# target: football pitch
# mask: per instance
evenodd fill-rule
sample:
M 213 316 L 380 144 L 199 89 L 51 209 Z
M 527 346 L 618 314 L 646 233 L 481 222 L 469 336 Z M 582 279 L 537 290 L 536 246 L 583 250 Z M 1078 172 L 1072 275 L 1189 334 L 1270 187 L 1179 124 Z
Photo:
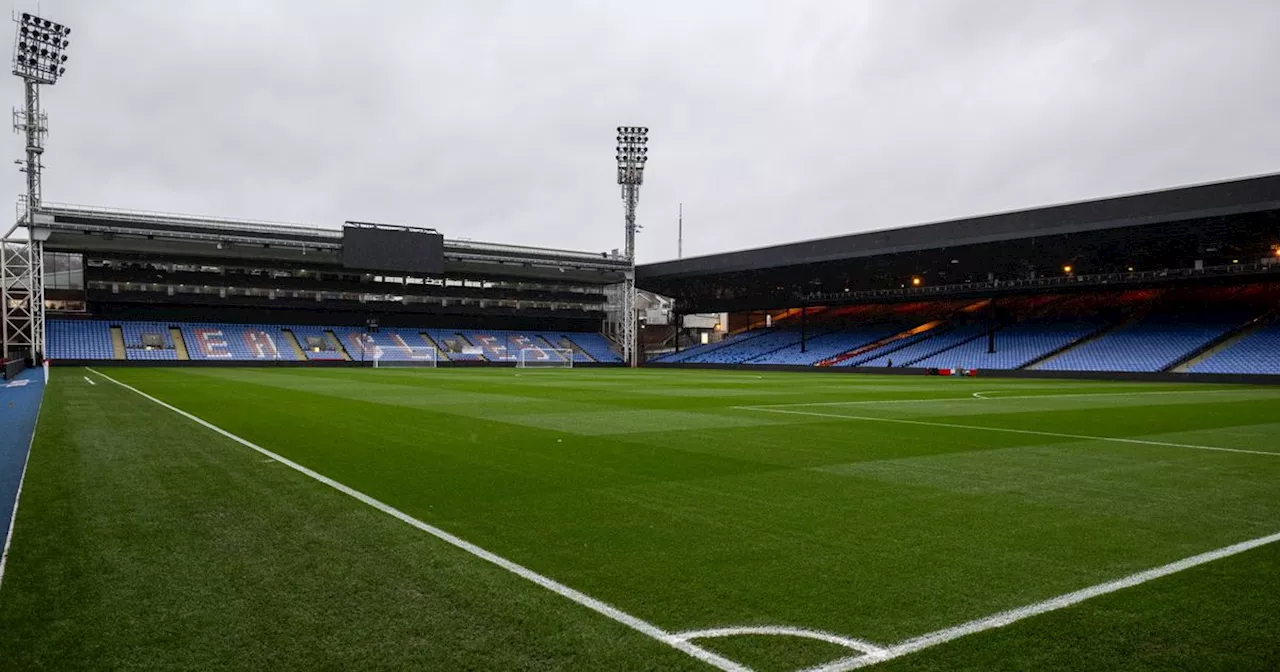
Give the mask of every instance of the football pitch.
M 642 670 L 1131 670 L 1280 668 L 1280 405 L 1280 387 L 676 370 L 56 368 L 43 402 L 0 592 L 0 669 L 291 669 Z

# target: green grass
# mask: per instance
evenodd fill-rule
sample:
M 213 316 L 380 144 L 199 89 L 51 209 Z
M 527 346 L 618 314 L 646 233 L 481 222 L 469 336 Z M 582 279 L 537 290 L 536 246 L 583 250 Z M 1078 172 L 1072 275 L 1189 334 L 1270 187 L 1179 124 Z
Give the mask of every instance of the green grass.
M 723 626 L 782 625 L 821 630 L 885 645 L 1280 530 L 1280 388 L 667 370 L 115 369 L 103 372 L 442 529 L 672 632 Z M 0 667 L 172 669 L 176 668 L 711 669 L 700 662 L 425 534 L 113 384 L 90 386 L 68 369 L 48 389 L 0 600 Z M 1280 665 L 1280 551 L 1273 545 L 881 664 L 884 669 L 1274 669 Z M 758 670 L 789 670 L 848 655 L 833 644 L 783 637 L 740 636 L 698 643 Z M 1054 435 L 1108 437 L 1275 453 L 1262 455 Z

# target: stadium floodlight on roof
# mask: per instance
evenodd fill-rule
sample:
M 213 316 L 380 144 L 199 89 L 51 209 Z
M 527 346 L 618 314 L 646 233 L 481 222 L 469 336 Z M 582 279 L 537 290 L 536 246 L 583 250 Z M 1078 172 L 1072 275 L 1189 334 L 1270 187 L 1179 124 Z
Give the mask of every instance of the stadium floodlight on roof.
M 620 186 L 625 209 L 625 255 L 631 267 L 622 286 L 619 314 L 621 324 L 622 356 L 629 366 L 636 366 L 638 362 L 637 319 L 635 308 L 635 237 L 639 227 L 636 221 L 639 188 L 642 184 L 647 155 L 648 127 L 620 126 L 617 130 L 617 182 Z
M 16 27 L 13 56 L 13 73 L 25 82 L 25 107 L 14 112 L 14 129 L 25 136 L 25 161 L 19 161 L 20 170 L 26 174 L 27 187 L 24 202 L 25 213 L 18 224 L 26 227 L 26 235 L 20 239 L 14 236 L 17 226 L 7 232 L 0 241 L 0 342 L 5 359 L 20 356 L 39 361 L 45 353 L 43 274 L 43 234 L 36 229 L 36 215 L 42 199 L 41 181 L 43 142 L 48 130 L 46 114 L 40 109 L 40 85 L 54 85 L 66 72 L 70 28 L 50 20 L 23 12 L 15 21 Z

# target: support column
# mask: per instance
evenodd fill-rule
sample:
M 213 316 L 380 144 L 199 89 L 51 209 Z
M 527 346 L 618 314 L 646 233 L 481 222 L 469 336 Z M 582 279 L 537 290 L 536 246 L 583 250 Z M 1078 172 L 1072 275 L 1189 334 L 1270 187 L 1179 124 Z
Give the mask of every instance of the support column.
M 807 304 L 802 302 L 801 306 L 802 310 L 800 318 L 801 330 L 801 353 L 807 352 L 806 333 L 807 326 L 806 322 L 807 310 Z
M 994 354 L 996 351 L 995 339 L 996 323 L 996 301 L 994 297 L 989 301 L 988 320 L 988 354 Z

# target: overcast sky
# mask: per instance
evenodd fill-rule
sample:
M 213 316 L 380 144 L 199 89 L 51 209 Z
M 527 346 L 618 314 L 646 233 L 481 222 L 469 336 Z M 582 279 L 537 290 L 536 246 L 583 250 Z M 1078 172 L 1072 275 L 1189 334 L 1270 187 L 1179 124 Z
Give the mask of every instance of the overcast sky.
M 591 1 L 43 0 L 44 15 L 73 27 L 67 75 L 43 95 L 51 130 L 47 141 L 45 199 L 52 201 L 338 226 L 347 219 L 434 226 L 450 237 L 601 251 L 622 246 L 622 208 L 614 173 L 615 126 L 650 126 L 650 159 L 640 202 L 640 261 L 675 258 L 677 204 L 684 202 L 686 256 L 1241 176 L 1280 171 L 1280 0 L 716 0 Z M 9 100 L 20 105 L 21 82 L 10 77 Z M 24 189 L 16 171 L 6 183 L 14 196 Z M 8 154 L 19 157 L 23 142 L 13 134 Z M 15 4 L 16 11 L 36 11 L 35 1 Z

